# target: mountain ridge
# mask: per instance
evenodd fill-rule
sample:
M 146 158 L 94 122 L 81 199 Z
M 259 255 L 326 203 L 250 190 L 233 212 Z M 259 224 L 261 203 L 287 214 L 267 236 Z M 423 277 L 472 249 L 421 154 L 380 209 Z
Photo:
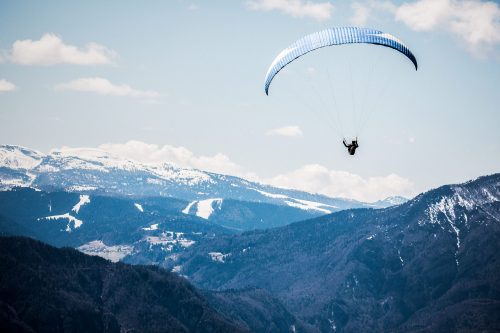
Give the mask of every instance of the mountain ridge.
M 208 297 L 216 308 L 234 318 L 243 328 L 263 330 L 256 320 L 262 316 L 269 322 L 278 315 L 276 330 L 288 329 L 297 318 L 296 328 L 313 332 L 357 332 L 368 327 L 375 332 L 419 332 L 442 331 L 452 324 L 455 331 L 479 329 L 490 330 L 500 329 L 500 324 L 492 314 L 500 312 L 500 263 L 496 260 L 500 242 L 500 174 L 494 174 L 459 184 L 445 185 L 425 192 L 402 204 L 380 209 L 370 207 L 352 208 L 265 230 L 246 231 L 237 235 L 220 226 L 232 217 L 234 224 L 249 211 L 274 219 L 275 207 L 288 207 L 262 202 L 244 202 L 213 195 L 190 200 L 167 197 L 127 196 L 110 193 L 103 195 L 98 192 L 48 192 L 26 188 L 15 188 L 0 192 L 0 230 L 15 234 L 34 228 L 44 233 L 46 239 L 77 247 L 83 252 L 102 256 L 112 261 L 122 260 L 137 264 L 155 264 L 185 276 L 200 289 L 216 291 Z M 123 170 L 90 170 L 84 166 L 89 163 L 95 168 L 103 168 L 102 164 L 71 158 L 67 161 L 55 158 L 64 165 L 80 163 L 76 169 L 72 165 L 68 173 L 42 174 L 40 183 L 56 178 L 60 184 L 71 187 L 74 183 L 63 183 L 74 175 L 82 179 L 105 176 L 110 173 L 125 172 L 122 179 L 133 180 L 132 176 Z M 289 196 L 254 188 L 249 191 L 274 199 L 288 200 Z M 11 174 L 28 174 L 4 167 L 0 169 L 0 177 Z M 113 173 L 112 182 L 121 185 Z M 296 204 L 308 200 L 294 198 Z M 265 305 L 265 313 L 256 311 Z M 34 165 L 28 155 L 27 164 Z
M 268 230 L 249 231 L 239 235 L 223 236 L 188 251 L 180 260 L 181 270 L 195 285 L 208 289 L 220 290 L 250 287 L 263 288 L 279 299 L 291 313 L 323 332 L 358 332 L 369 326 L 371 331 L 420 332 L 443 331 L 452 322 L 454 331 L 500 329 L 500 321 L 492 314 L 500 309 L 500 263 L 496 258 L 500 248 L 500 174 L 492 174 L 461 184 L 447 185 L 428 191 L 401 205 L 378 210 L 368 209 L 350 209 Z M 217 253 L 222 260 L 214 260 L 212 253 Z
M 129 196 L 156 196 L 173 197 L 193 202 L 202 200 L 219 198 L 271 203 L 290 206 L 314 212 L 319 215 L 347 208 L 366 207 L 381 208 L 402 202 L 401 196 L 395 202 L 392 197 L 372 203 L 365 203 L 350 199 L 333 198 L 320 194 L 291 189 L 277 187 L 257 182 L 249 181 L 239 177 L 207 172 L 196 169 L 179 167 L 171 163 L 143 163 L 119 158 L 103 150 L 97 149 L 76 149 L 66 148 L 46 154 L 24 147 L 13 145 L 0 145 L 0 189 L 7 189 L 17 186 L 29 186 L 49 191 L 61 189 L 74 192 Z

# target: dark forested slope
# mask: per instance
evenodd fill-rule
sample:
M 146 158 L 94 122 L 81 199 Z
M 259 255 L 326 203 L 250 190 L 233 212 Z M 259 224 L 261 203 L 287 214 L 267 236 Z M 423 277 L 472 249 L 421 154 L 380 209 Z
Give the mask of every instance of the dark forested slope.
M 7 237 L 0 237 L 0 320 L 3 332 L 239 332 L 245 330 L 214 310 L 205 299 L 189 282 L 178 276 L 156 267 L 134 266 L 118 263 L 112 263 L 101 258 L 85 255 L 73 249 L 58 249 L 27 238 Z

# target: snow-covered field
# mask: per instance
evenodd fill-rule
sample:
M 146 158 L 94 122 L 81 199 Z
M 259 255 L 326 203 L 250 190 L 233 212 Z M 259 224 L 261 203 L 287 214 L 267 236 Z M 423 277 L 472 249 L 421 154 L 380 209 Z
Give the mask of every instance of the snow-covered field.
M 98 256 L 104 258 L 113 262 L 117 262 L 121 260 L 128 255 L 132 253 L 134 249 L 133 246 L 127 245 L 120 245 L 108 246 L 99 240 L 95 240 L 78 247 L 77 249 L 82 252 L 88 255 Z

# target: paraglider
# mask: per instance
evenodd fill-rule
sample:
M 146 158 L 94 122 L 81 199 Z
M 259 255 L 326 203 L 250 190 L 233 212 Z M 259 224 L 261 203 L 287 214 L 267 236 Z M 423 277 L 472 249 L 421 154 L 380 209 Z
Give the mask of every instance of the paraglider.
M 416 58 L 407 46 L 401 40 L 390 34 L 375 29 L 355 27 L 335 27 L 310 34 L 298 40 L 280 52 L 272 62 L 265 76 L 264 90 L 267 96 L 269 93 L 270 86 L 277 74 L 284 68 L 295 60 L 308 53 L 325 47 L 348 44 L 370 44 L 383 46 L 395 50 L 409 59 L 417 71 L 418 67 Z M 347 146 L 344 138 L 344 144 L 348 149 L 350 155 L 354 155 L 355 151 L 358 146 L 357 139 Z M 368 53 L 366 57 L 371 57 Z
M 352 140 L 352 143 L 350 144 L 346 144 L 345 138 L 343 141 L 344 146 L 346 147 L 350 155 L 354 155 L 357 148 L 359 147 L 357 137 L 356 140 Z

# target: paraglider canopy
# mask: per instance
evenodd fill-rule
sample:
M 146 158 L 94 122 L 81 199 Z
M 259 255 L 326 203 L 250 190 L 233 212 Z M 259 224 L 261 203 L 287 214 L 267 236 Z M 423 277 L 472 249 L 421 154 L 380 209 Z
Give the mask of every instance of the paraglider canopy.
M 269 94 L 269 88 L 273 79 L 283 68 L 296 59 L 307 53 L 323 47 L 346 44 L 362 43 L 379 45 L 391 48 L 405 55 L 413 64 L 416 71 L 418 67 L 417 61 L 414 55 L 402 41 L 390 34 L 377 30 L 367 28 L 353 27 L 336 27 L 310 34 L 298 40 L 282 51 L 278 55 L 271 64 L 266 75 L 264 89 L 267 95 Z

